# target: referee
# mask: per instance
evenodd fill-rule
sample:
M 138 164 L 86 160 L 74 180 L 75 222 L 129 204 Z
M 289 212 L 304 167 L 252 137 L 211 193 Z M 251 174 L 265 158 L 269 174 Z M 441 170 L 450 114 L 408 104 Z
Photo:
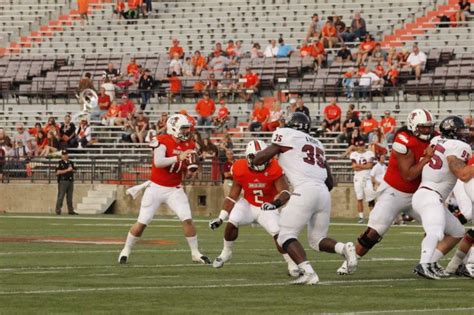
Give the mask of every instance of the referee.
M 67 195 L 67 199 L 68 215 L 77 215 L 73 208 L 73 201 L 74 179 L 74 172 L 76 169 L 73 163 L 69 160 L 68 153 L 65 149 L 61 153 L 61 159 L 56 169 L 56 173 L 58 182 L 58 193 L 56 205 L 56 214 L 60 216 L 63 202 L 65 195 Z

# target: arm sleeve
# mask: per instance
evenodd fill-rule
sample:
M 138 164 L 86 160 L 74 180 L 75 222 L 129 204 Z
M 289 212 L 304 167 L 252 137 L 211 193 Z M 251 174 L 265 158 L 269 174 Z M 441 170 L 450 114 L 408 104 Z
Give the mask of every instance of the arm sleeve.
M 162 168 L 167 167 L 178 161 L 178 156 L 166 157 L 166 147 L 163 145 L 161 145 L 159 146 L 153 150 L 154 154 L 153 157 L 154 161 L 154 165 L 159 168 Z

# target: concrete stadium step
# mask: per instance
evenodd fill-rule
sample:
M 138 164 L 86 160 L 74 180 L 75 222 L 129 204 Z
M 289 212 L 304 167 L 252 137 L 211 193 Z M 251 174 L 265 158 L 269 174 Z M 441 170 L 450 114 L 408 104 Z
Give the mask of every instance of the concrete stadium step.
M 106 212 L 116 199 L 117 185 L 96 185 L 92 190 L 88 191 L 88 195 L 82 199 L 82 201 L 77 206 L 76 212 L 80 214 L 102 214 Z

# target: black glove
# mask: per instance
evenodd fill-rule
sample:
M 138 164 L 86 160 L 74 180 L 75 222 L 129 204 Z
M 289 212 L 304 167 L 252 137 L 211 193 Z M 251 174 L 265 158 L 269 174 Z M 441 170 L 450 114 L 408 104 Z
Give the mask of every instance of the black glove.
M 222 219 L 218 218 L 217 219 L 211 220 L 209 223 L 209 227 L 211 230 L 215 230 L 222 225 L 223 221 Z

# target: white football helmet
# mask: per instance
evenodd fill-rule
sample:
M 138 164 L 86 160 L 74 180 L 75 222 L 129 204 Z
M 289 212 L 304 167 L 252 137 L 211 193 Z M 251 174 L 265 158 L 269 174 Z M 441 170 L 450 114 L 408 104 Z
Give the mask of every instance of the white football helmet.
M 174 114 L 169 117 L 167 121 L 167 134 L 171 135 L 178 139 L 182 141 L 185 141 L 189 139 L 191 135 L 190 131 L 185 132 L 181 129 L 187 128 L 191 128 L 191 124 L 186 116 L 181 114 Z
M 432 114 L 428 111 L 423 109 L 415 109 L 408 115 L 407 122 L 407 126 L 408 130 L 412 131 L 415 136 L 423 140 L 430 140 L 434 131 L 434 123 Z M 429 134 L 422 133 L 419 129 L 421 127 L 431 127 L 431 130 Z
M 249 168 L 250 168 L 256 171 L 261 171 L 265 170 L 266 167 L 268 163 L 267 163 L 260 165 L 254 165 L 253 160 L 257 152 L 263 150 L 267 147 L 266 143 L 260 140 L 252 140 L 247 144 L 245 153 Z

